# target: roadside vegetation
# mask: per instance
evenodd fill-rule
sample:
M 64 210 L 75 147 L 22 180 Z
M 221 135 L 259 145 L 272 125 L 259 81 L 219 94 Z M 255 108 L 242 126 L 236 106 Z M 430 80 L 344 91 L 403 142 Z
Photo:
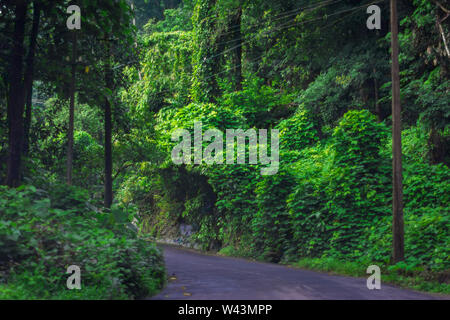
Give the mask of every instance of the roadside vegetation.
M 420 290 L 449 293 L 450 283 L 450 127 L 449 36 L 448 6 L 429 0 L 398 0 L 401 80 L 405 246 L 405 260 L 392 263 L 392 142 L 389 1 L 376 2 L 382 13 L 381 30 L 366 29 L 367 8 L 373 1 L 333 0 L 259 0 L 65 1 L 0 1 L 0 179 L 6 185 L 0 187 L 0 299 L 128 299 L 150 297 L 164 285 L 165 273 L 161 252 L 147 239 L 172 240 L 209 251 L 349 275 L 365 276 L 368 265 L 380 265 L 384 280 Z M 174 164 L 171 153 L 177 142 L 170 139 L 175 129 L 194 130 L 194 122 L 202 122 L 203 129 L 280 130 L 279 168 L 275 175 L 261 175 L 261 164 L 221 164 Z M 71 265 L 81 266 L 82 290 L 68 290 L 66 269 Z M 81 7 L 81 29 L 68 30 L 66 23 L 69 4 Z M 191 230 L 184 235 L 180 227 Z

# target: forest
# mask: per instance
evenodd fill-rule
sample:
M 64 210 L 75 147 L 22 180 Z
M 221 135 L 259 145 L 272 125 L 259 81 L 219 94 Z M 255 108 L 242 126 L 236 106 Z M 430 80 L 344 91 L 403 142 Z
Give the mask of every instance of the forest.
M 401 143 L 403 183 L 404 259 L 393 260 L 392 206 L 393 192 L 391 37 L 389 0 L 8 0 L 0 0 L 0 217 L 0 299 L 140 299 L 154 295 L 165 286 L 167 275 L 158 242 L 172 243 L 224 255 L 362 277 L 369 265 L 379 265 L 385 281 L 418 290 L 450 294 L 450 104 L 450 2 L 446 0 L 397 0 L 401 112 Z M 67 290 L 68 266 L 80 266 L 83 290 Z M 381 9 L 380 28 L 368 29 L 368 6 L 375 5 Z M 224 137 L 229 130 L 258 133 L 258 139 L 245 135 L 237 145 Z M 213 137 L 219 149 L 233 150 L 230 159 L 217 149 L 206 162 L 202 157 Z M 251 161 L 257 150 L 267 150 L 275 163 Z M 200 140 L 200 154 L 195 147 L 200 134 L 224 132 L 223 138 L 213 134 Z M 178 148 L 184 152 L 179 161 L 174 161 L 173 153 Z M 278 170 L 262 175 L 272 164 Z M 204 131 L 194 131 L 200 122 Z M 182 128 L 183 135 L 173 134 Z

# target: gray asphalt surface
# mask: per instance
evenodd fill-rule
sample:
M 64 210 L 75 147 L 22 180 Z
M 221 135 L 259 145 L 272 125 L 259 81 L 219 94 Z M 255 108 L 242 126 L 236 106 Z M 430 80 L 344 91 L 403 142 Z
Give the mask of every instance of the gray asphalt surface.
M 381 274 L 381 290 L 369 290 L 366 285 L 366 278 L 358 278 L 330 275 L 323 273 L 293 268 L 275 264 L 255 262 L 242 259 L 208 255 L 170 246 L 163 246 L 167 272 L 169 278 L 166 288 L 152 299 L 165 300 L 193 299 L 204 300 L 311 300 L 326 299 L 339 300 L 365 300 L 379 299 L 383 300 L 412 299 L 416 300 L 433 299 L 449 299 L 449 297 L 436 296 L 398 288 L 384 283 Z

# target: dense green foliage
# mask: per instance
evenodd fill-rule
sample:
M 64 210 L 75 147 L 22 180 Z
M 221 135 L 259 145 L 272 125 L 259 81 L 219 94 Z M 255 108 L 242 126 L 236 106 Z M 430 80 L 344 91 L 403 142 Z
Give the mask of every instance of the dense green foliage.
M 170 85 L 160 90 L 161 101 L 155 111 L 156 144 L 162 153 L 162 161 L 149 163 L 132 173 L 123 187 L 132 191 L 122 198 L 125 202 L 136 203 L 147 222 L 145 230 L 157 238 L 177 238 L 179 224 L 191 224 L 194 232 L 189 241 L 206 249 L 221 249 L 223 253 L 254 257 L 271 261 L 290 262 L 306 258 L 330 259 L 357 262 L 363 265 L 378 264 L 386 268 L 391 264 L 391 192 L 390 73 L 387 26 L 377 33 L 350 26 L 365 23 L 361 11 L 348 9 L 349 3 L 323 5 L 314 10 L 314 1 L 294 4 L 288 1 L 239 4 L 233 1 L 195 2 L 186 1 L 177 14 L 180 20 L 192 11 L 192 25 L 179 26 L 170 11 L 165 20 L 152 26 L 157 31 L 142 35 L 147 48 L 142 61 L 158 61 L 158 65 L 144 64 L 142 79 L 133 86 L 158 88 L 160 79 L 152 70 L 164 70 Z M 405 128 L 403 132 L 406 260 L 394 270 L 423 274 L 426 279 L 448 283 L 450 234 L 449 229 L 448 144 L 448 60 L 437 58 L 434 62 L 424 61 L 425 50 L 436 57 L 444 55 L 441 40 L 433 27 L 433 13 L 442 14 L 437 7 L 417 0 L 412 6 L 401 3 L 402 92 Z M 178 127 L 192 131 L 194 121 L 202 121 L 204 129 L 261 128 L 276 128 L 280 130 L 280 167 L 276 175 L 260 176 L 260 165 L 173 165 L 169 154 L 175 143 L 170 141 L 170 133 Z M 179 43 L 181 32 L 193 35 L 192 70 L 186 62 L 186 56 L 176 54 L 189 39 Z M 243 50 L 242 65 L 243 81 L 240 89 L 235 87 L 235 49 L 241 41 Z M 240 8 L 243 13 L 240 26 L 228 24 Z M 135 92 L 138 101 L 147 102 L 155 93 Z M 433 36 L 427 38 L 428 48 L 419 44 L 429 31 Z M 243 39 L 233 38 L 237 27 L 243 32 Z M 168 48 L 163 52 L 158 50 L 162 45 L 162 40 Z M 322 21 L 317 18 L 328 13 L 329 18 Z M 313 43 L 326 43 L 320 49 Z M 180 34 L 174 39 L 173 28 Z M 293 10 L 300 7 L 313 9 Z
M 103 196 L 104 165 L 103 154 L 107 159 L 103 126 L 107 119 L 105 105 L 113 104 L 112 116 L 114 127 L 114 165 L 118 167 L 113 180 L 135 159 L 141 157 L 145 150 L 137 147 L 142 141 L 133 141 L 131 125 L 138 120 L 127 115 L 125 103 L 121 102 L 119 92 L 125 85 L 126 73 L 125 66 L 135 63 L 136 53 L 132 45 L 136 36 L 131 17 L 133 13 L 128 1 L 0 1 L 0 76 L 0 174 L 2 182 L 14 188 L 0 187 L 0 299 L 132 299 L 148 297 L 161 289 L 166 279 L 162 255 L 155 245 L 138 237 L 139 218 L 134 207 L 115 204 L 110 208 L 104 208 L 100 200 Z M 67 30 L 67 9 L 72 3 L 81 7 L 81 30 Z M 69 290 L 65 283 L 70 275 L 65 272 L 71 264 L 81 268 L 81 290 Z M 73 179 L 66 181 L 69 135 L 73 134 Z M 70 93 L 75 95 L 75 118 L 73 131 L 68 131 Z M 19 175 L 8 183 L 12 167 Z M 156 14 L 149 9 L 144 15 L 148 19 Z M 13 150 L 19 149 L 20 157 L 12 158 Z M 173 1 L 171 5 L 164 5 L 162 9 L 176 6 L 177 2 Z
M 68 2 L 60 0 L 53 8 L 43 7 L 43 22 L 38 38 L 29 149 L 24 155 L 20 181 L 28 187 L 0 188 L 0 297 L 29 298 L 139 298 L 153 293 L 164 283 L 161 256 L 153 244 L 143 241 L 140 236 L 173 241 L 227 254 L 361 275 L 369 264 L 378 264 L 392 279 L 406 277 L 404 283 L 420 289 L 448 291 L 450 278 L 450 195 L 449 58 L 445 46 L 450 38 L 446 12 L 433 0 L 398 1 L 401 78 L 405 241 L 405 260 L 393 266 L 391 259 L 392 237 L 392 166 L 390 44 L 387 1 L 378 3 L 382 10 L 381 30 L 367 30 L 365 10 L 371 1 L 267 0 L 239 1 L 235 0 L 121 1 L 119 5 L 82 2 L 86 12 L 78 41 L 80 59 L 76 67 L 73 180 L 74 187 L 64 186 L 68 140 L 70 57 L 73 42 L 59 18 Z M 279 168 L 275 175 L 261 175 L 262 164 L 174 164 L 170 154 L 176 144 L 170 137 L 177 128 L 194 132 L 194 122 L 201 122 L 204 129 L 280 130 Z M 0 46 L 0 177 L 7 176 L 8 134 L 7 110 L 10 49 Z M 115 200 L 111 209 L 103 208 L 106 150 L 106 107 L 109 103 L 112 110 L 112 185 Z M 79 263 L 82 267 L 84 291 L 64 291 L 66 266 Z M 6 14 L 0 17 L 1 40 L 9 44 L 14 22 L 14 6 L 5 4 Z M 180 226 L 191 225 L 192 235 L 181 235 Z M 137 27 L 131 25 L 133 1 Z M 26 26 L 25 45 L 31 37 Z M 258 140 L 259 150 L 266 145 Z
M 2 277 L 0 284 L 0 299 L 120 299 L 143 298 L 161 289 L 164 272 L 162 257 L 154 245 L 137 238 L 135 227 L 131 223 L 135 214 L 118 207 L 113 208 L 110 212 L 102 212 L 87 201 L 89 196 L 85 190 L 63 185 L 55 185 L 50 194 L 34 187 L 21 187 L 17 189 L 0 188 L 0 262 Z M 82 267 L 82 290 L 67 290 L 65 271 L 69 265 L 77 265 Z

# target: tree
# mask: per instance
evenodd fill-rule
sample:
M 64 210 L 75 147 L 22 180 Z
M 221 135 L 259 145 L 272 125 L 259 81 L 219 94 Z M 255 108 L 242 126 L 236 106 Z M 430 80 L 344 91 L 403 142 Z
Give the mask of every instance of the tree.
M 104 161 L 105 165 L 104 176 L 104 204 L 108 209 L 111 205 L 113 200 L 113 188 L 112 184 L 113 180 L 112 176 L 113 164 L 112 138 L 113 122 L 112 116 L 113 112 L 113 104 L 115 100 L 116 91 L 118 83 L 115 79 L 114 69 L 120 71 L 124 66 L 129 64 L 133 55 L 131 50 L 126 48 L 132 48 L 134 40 L 132 21 L 131 16 L 132 11 L 130 6 L 126 2 L 122 0 L 117 6 L 113 3 L 109 3 L 101 8 L 104 14 L 100 16 L 94 14 L 95 20 L 98 26 L 96 40 L 101 43 L 105 53 L 101 58 L 103 79 L 104 84 L 102 102 L 104 114 Z M 117 65 L 113 66 L 114 62 Z
M 230 20 L 231 24 L 231 27 L 235 29 L 233 33 L 233 37 L 234 41 L 231 41 L 235 47 L 233 54 L 232 65 L 234 69 L 234 76 L 235 90 L 237 91 L 242 90 L 242 39 L 241 26 L 242 10 L 242 6 L 239 5 L 236 9 L 232 16 Z
M 193 100 L 199 102 L 215 102 L 220 91 L 217 81 L 216 74 L 219 68 L 219 62 L 220 58 L 217 43 L 217 35 L 215 32 L 216 19 L 215 0 L 197 0 L 192 18 L 193 20 L 195 44 L 197 45 L 194 60 L 194 64 L 192 95 Z
M 104 157 L 105 163 L 105 190 L 104 203 L 105 207 L 110 208 L 113 200 L 112 179 L 112 128 L 111 107 L 111 103 L 113 100 L 113 91 L 114 89 L 113 76 L 111 68 L 111 53 L 110 44 L 108 41 L 106 44 L 106 51 L 108 55 L 106 58 L 105 67 L 105 84 L 106 92 L 104 104 L 104 125 L 105 139 L 104 143 L 105 151 Z M 105 37 L 107 40 L 110 36 L 106 33 Z
M 77 37 L 76 30 L 72 30 L 73 36 L 72 47 L 71 70 L 71 78 L 69 92 L 70 99 L 69 114 L 68 142 L 67 151 L 67 184 L 72 185 L 73 158 L 74 120 L 75 95 L 76 87 L 76 74 L 77 52 Z
M 391 0 L 390 4 L 391 12 L 391 22 L 392 76 L 392 119 L 393 173 L 393 256 L 394 264 L 404 259 L 404 232 L 403 209 L 403 189 L 401 135 L 401 116 L 400 93 L 399 63 L 398 58 L 399 52 L 398 35 L 397 0 Z
M 13 41 L 14 43 L 11 49 L 11 58 L 9 76 L 9 84 L 8 109 L 9 131 L 9 147 L 7 169 L 6 185 L 12 187 L 16 187 L 20 184 L 20 180 L 23 142 L 23 116 L 25 99 L 24 98 L 23 68 L 24 52 L 24 43 L 25 25 L 28 2 L 24 0 L 16 0 L 15 11 Z
M 24 132 L 24 143 L 23 152 L 25 156 L 28 153 L 29 149 L 29 133 L 31 125 L 32 107 L 33 84 L 34 76 L 34 66 L 35 54 L 39 29 L 41 13 L 41 3 L 39 0 L 35 0 L 33 3 L 33 13 L 32 28 L 30 37 L 28 53 L 26 61 L 25 80 L 24 78 L 25 90 L 25 94 L 26 100 L 25 107 Z

